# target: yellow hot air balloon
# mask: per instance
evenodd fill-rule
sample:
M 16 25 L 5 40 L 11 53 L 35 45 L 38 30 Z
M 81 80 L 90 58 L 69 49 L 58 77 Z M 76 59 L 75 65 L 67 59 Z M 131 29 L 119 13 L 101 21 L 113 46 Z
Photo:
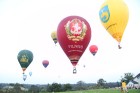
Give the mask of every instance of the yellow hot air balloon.
M 124 33 L 126 26 L 128 22 L 129 14 L 128 8 L 124 1 L 122 0 L 106 0 L 102 5 L 100 9 L 99 14 L 101 22 L 104 27 L 109 33 L 118 43 L 118 48 L 121 49 L 120 43 L 122 39 L 122 37 Z
M 53 31 L 51 34 L 51 36 L 55 44 L 57 43 L 57 36 L 56 31 Z

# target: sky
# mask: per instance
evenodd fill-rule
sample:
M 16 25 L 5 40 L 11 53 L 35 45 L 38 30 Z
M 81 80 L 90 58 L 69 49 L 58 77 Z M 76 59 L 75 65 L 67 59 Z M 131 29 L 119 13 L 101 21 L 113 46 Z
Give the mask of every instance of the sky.
M 118 49 L 118 44 L 116 40 L 112 38 L 102 25 L 99 18 L 99 10 L 101 6 L 106 0 L 0 0 L 0 45 L 0 83 L 12 83 L 35 84 L 46 84 L 55 82 L 60 83 L 76 83 L 79 81 L 83 81 L 86 83 L 96 83 L 101 78 L 108 82 L 115 82 L 120 81 L 121 77 L 123 77 L 125 73 L 129 72 L 134 74 L 134 76 L 138 74 L 140 70 L 140 61 L 139 57 L 140 49 L 140 44 L 139 42 L 140 38 L 139 34 L 140 26 L 139 28 L 140 20 L 140 13 L 139 9 L 140 1 L 138 0 L 124 0 L 127 5 L 129 9 L 129 18 L 128 23 L 123 36 L 121 43 L 122 49 Z M 92 32 L 92 36 L 90 42 L 85 51 L 81 57 L 76 67 L 78 72 L 75 74 L 72 73 L 73 67 L 69 60 L 58 43 L 55 45 L 51 37 L 52 31 L 56 31 L 59 23 L 62 19 L 71 15 L 75 15 L 80 16 L 86 19 L 91 27 Z M 26 70 L 25 73 L 27 75 L 27 79 L 24 81 L 22 78 L 22 70 L 19 63 L 17 59 L 18 52 L 23 49 L 27 49 L 33 51 L 34 58 L 32 62 Z M 88 47 L 93 44 L 98 45 L 98 52 L 94 57 L 90 52 Z M 42 61 L 44 60 L 48 60 L 49 64 L 47 68 L 43 68 Z M 29 72 L 32 72 L 32 76 L 29 76 Z

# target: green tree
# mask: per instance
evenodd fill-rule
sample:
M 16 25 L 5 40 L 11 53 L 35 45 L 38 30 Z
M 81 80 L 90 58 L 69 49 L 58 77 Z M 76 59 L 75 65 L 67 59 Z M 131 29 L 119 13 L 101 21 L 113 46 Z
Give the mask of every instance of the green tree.
M 16 85 L 13 83 L 8 84 L 11 86 L 12 86 Z
M 39 93 L 39 87 L 35 85 L 31 85 L 30 90 L 29 88 L 29 92 L 34 93 Z
M 97 87 L 100 88 L 105 88 L 106 81 L 102 78 L 100 78 L 97 82 Z
M 42 92 L 46 92 L 47 90 L 47 88 L 45 87 L 40 87 L 40 91 Z
M 47 86 L 47 90 L 48 92 L 52 92 L 52 88 L 51 84 L 48 84 Z
M 18 83 L 17 82 L 14 86 L 14 89 L 15 93 L 21 93 L 22 92 L 21 87 L 22 86 Z
M 134 77 L 133 73 L 127 72 L 129 73 L 124 73 L 124 77 L 121 78 L 121 81 L 125 81 L 127 83 L 134 78 Z
M 62 85 L 57 83 L 53 83 L 52 85 L 48 84 L 47 87 L 47 91 L 50 92 L 58 92 L 62 91 Z
M 57 83 L 53 83 L 52 86 L 52 92 L 60 92 L 62 89 L 62 85 Z
M 63 89 L 65 91 L 70 91 L 72 88 L 73 87 L 69 84 L 64 84 Z
M 78 81 L 76 85 L 76 90 L 85 90 L 86 89 L 85 86 L 85 82 L 83 81 Z

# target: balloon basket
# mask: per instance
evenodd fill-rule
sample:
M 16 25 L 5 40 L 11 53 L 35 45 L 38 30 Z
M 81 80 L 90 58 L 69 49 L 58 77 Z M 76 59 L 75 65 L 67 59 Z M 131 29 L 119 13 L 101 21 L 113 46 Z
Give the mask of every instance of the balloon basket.
M 73 70 L 73 74 L 76 74 L 77 72 L 76 67 L 74 67 Z
M 22 74 L 24 75 L 26 73 L 23 72 Z
M 123 48 L 119 45 L 121 44 L 118 44 L 118 49 L 119 49 Z

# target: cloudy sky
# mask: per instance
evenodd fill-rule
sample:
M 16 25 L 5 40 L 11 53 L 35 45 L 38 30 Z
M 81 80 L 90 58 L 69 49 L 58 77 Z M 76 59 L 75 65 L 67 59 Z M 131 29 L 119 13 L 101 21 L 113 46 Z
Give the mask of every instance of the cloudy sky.
M 75 83 L 81 80 L 87 83 L 96 83 L 98 79 L 102 78 L 108 82 L 115 82 L 120 80 L 124 73 L 130 72 L 134 74 L 134 76 L 138 74 L 140 70 L 140 60 L 139 56 L 140 50 L 140 44 L 139 42 L 140 38 L 139 33 L 140 27 L 140 0 L 124 0 L 128 6 L 129 10 L 129 19 L 128 24 L 125 30 L 121 43 L 122 49 L 118 49 L 117 45 L 117 41 L 110 36 L 104 28 L 101 23 L 99 17 L 99 10 L 102 4 L 106 0 L 0 0 L 0 44 L 1 42 L 0 53 L 1 58 L 0 61 L 0 83 L 16 83 L 39 84 L 43 84 L 56 82 L 59 83 Z M 71 15 L 75 15 L 80 16 L 86 19 L 89 23 L 91 27 L 92 31 L 92 37 L 88 47 L 80 59 L 77 66 L 77 74 L 72 73 L 73 68 L 69 60 L 61 48 L 59 44 L 55 45 L 51 37 L 51 32 L 56 30 L 59 23 L 62 19 Z M 26 81 L 23 81 L 22 76 L 22 70 L 17 60 L 17 56 L 18 52 L 23 49 L 27 49 L 32 51 L 34 55 L 34 59 L 30 65 L 26 70 L 25 73 L 27 77 Z M 93 44 L 97 45 L 99 49 L 95 57 L 89 51 L 89 46 Z M 49 66 L 46 68 L 43 67 L 42 62 L 44 59 L 49 60 Z M 32 72 L 32 77 L 29 76 L 29 72 Z

